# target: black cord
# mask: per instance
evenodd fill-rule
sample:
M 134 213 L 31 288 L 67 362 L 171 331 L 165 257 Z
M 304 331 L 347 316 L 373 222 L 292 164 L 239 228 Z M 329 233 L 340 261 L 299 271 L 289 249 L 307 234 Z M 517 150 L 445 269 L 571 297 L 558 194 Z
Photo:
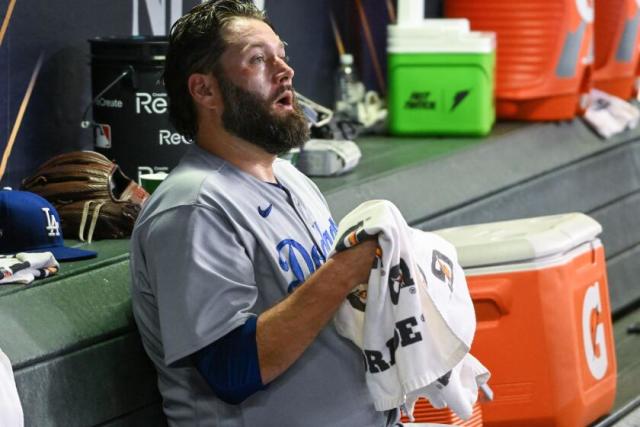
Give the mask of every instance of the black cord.
M 99 124 L 92 120 L 87 120 L 87 116 L 89 111 L 99 98 L 101 97 L 116 84 L 125 77 L 130 74 L 133 76 L 135 72 L 134 68 L 130 64 L 127 69 L 118 76 L 93 98 L 93 100 L 89 103 L 84 111 L 81 122 L 80 121 L 80 126 L 85 129 L 91 126 L 95 128 L 101 128 Z M 104 135 L 102 131 L 101 129 L 101 134 Z

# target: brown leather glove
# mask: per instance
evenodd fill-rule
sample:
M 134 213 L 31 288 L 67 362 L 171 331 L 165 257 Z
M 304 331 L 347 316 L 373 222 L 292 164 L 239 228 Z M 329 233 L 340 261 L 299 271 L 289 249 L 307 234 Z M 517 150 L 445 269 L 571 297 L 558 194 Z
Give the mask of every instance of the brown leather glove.
M 21 189 L 41 195 L 54 205 L 61 219 L 63 234 L 67 237 L 87 240 L 109 238 L 122 238 L 130 236 L 135 221 L 143 203 L 149 195 L 144 189 L 125 175 L 118 166 L 99 153 L 91 151 L 76 151 L 55 156 L 40 166 L 32 176 L 23 180 Z

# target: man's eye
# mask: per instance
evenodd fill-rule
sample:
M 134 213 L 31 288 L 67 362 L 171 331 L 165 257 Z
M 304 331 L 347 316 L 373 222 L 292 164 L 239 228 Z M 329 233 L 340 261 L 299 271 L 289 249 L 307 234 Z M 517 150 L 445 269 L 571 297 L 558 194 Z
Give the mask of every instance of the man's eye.
M 284 56 L 280 56 L 281 60 L 282 60 L 286 63 L 288 64 L 290 61 L 290 57 L 287 55 L 282 55 Z
M 250 61 L 252 64 L 256 64 L 265 62 L 265 57 L 262 55 L 257 55 L 253 57 L 252 57 Z

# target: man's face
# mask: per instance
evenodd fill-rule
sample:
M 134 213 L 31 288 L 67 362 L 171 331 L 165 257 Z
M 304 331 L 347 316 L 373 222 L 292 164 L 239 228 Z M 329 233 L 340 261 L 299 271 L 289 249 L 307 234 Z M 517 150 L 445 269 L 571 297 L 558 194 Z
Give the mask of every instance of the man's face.
M 225 35 L 228 46 L 221 58 L 222 71 L 217 77 L 224 105 L 222 116 L 223 125 L 227 131 L 260 147 L 272 154 L 281 154 L 304 143 L 309 138 L 309 131 L 306 119 L 296 99 L 292 86 L 293 70 L 287 65 L 283 43 L 267 24 L 257 20 L 239 18 L 232 21 L 226 28 Z

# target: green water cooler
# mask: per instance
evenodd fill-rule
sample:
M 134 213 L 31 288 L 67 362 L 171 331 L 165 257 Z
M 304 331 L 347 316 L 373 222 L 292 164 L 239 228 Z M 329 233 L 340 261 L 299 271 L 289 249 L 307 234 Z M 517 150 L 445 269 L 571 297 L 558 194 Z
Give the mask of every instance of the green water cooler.
M 410 25 L 392 25 L 388 27 L 388 83 L 389 132 L 394 135 L 457 135 L 484 136 L 490 132 L 495 121 L 494 86 L 496 42 L 494 33 L 470 31 L 467 19 L 427 19 Z

